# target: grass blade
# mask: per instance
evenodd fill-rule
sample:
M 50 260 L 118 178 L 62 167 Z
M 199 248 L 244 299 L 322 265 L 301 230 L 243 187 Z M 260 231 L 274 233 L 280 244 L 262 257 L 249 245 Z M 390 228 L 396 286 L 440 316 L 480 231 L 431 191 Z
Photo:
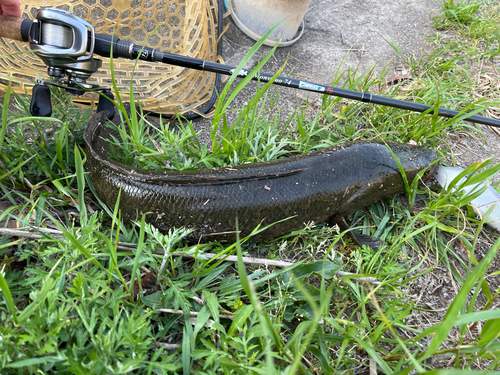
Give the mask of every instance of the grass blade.
M 3 270 L 0 270 L 0 288 L 4 294 L 4 298 L 10 313 L 12 317 L 12 320 L 17 324 L 18 320 L 17 319 L 17 312 L 15 307 L 10 289 L 6 280 L 3 274 Z
M 78 191 L 78 204 L 77 208 L 79 209 L 80 215 L 80 222 L 82 227 L 86 228 L 88 223 L 87 216 L 87 211 L 85 203 L 85 181 L 83 165 L 85 162 L 85 160 L 82 161 L 81 155 L 77 146 L 75 144 L 74 154 L 75 152 L 75 164 L 77 181 Z
M 144 244 L 145 228 L 145 220 L 147 213 L 142 216 L 140 224 L 140 228 L 139 239 L 135 255 L 133 267 L 131 275 L 130 289 L 131 293 L 131 301 L 135 300 L 134 292 L 134 288 L 136 276 L 139 269 L 139 260 L 141 256 Z M 137 277 L 139 286 L 140 284 L 140 273 Z
M 464 284 L 450 306 L 441 324 L 441 329 L 436 334 L 424 355 L 420 360 L 422 361 L 427 358 L 428 358 L 435 352 L 448 336 L 453 326 L 458 314 L 466 303 L 468 294 L 473 287 L 486 271 L 498 252 L 500 245 L 500 239 L 498 239 L 483 258 L 466 279 Z
M 7 127 L 8 113 L 8 109 L 10 100 L 11 88 L 11 83 L 9 80 L 9 84 L 5 92 L 5 96 L 3 105 L 2 110 L 2 122 L 0 130 L 0 152 L 1 154 L 4 139 Z

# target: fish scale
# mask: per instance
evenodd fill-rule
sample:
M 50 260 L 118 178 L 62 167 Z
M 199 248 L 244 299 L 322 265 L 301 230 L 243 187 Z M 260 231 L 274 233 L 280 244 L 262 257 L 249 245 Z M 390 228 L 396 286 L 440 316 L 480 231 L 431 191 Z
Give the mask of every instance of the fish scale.
M 421 170 L 429 168 L 428 172 L 432 173 L 434 167 L 428 168 L 436 160 L 436 153 L 425 148 L 397 143 L 361 142 L 346 144 L 266 163 L 257 163 L 228 168 L 179 172 L 163 172 L 134 169 L 112 160 L 108 155 L 109 145 L 104 139 L 109 138 L 110 128 L 102 126 L 104 115 L 97 114 L 91 121 L 84 134 L 87 150 L 86 170 L 98 196 L 108 207 L 114 207 L 120 188 L 121 192 L 119 205 L 122 216 L 126 221 L 137 220 L 147 212 L 146 221 L 165 233 L 173 227 L 186 227 L 195 230 L 187 237 L 195 241 L 202 240 L 234 241 L 235 237 L 235 223 L 237 218 L 241 237 L 250 234 L 259 224 L 266 225 L 276 223 L 252 239 L 270 239 L 304 227 L 305 223 L 312 221 L 317 223 L 346 216 L 376 201 L 405 191 L 405 186 L 397 163 L 389 150 L 389 146 L 403 167 L 410 183 Z

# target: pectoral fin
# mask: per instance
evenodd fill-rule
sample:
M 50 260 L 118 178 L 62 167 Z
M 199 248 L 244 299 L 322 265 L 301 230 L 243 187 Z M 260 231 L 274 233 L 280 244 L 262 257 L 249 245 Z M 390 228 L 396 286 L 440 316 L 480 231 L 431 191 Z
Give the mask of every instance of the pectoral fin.
M 360 246 L 365 245 L 369 247 L 374 251 L 377 252 L 379 247 L 383 245 L 385 243 L 379 239 L 375 237 L 358 233 L 354 231 L 353 231 L 348 232 L 348 233 L 354 241 L 356 243 Z
M 344 216 L 333 216 L 328 220 L 331 225 L 337 224 L 341 230 L 341 231 L 345 232 L 346 231 L 349 236 L 356 244 L 360 246 L 365 245 L 369 247 L 374 251 L 377 252 L 378 248 L 384 244 L 381 240 L 375 237 L 362 234 L 351 230 L 349 226 L 346 222 Z

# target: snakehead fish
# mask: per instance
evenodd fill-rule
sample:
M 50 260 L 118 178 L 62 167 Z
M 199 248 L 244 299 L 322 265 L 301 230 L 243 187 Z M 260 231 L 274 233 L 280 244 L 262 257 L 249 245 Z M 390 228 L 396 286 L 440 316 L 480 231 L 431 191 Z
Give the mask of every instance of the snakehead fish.
M 319 223 L 329 220 L 344 223 L 343 218 L 373 202 L 405 191 L 403 179 L 396 161 L 388 148 L 392 150 L 404 169 L 409 182 L 425 168 L 430 175 L 435 167 L 428 167 L 436 158 L 436 154 L 424 148 L 399 143 L 366 142 L 346 144 L 266 163 L 249 164 L 236 167 L 191 171 L 170 171 L 166 172 L 139 170 L 120 164 L 109 157 L 109 136 L 111 129 L 103 125 L 106 119 L 100 112 L 91 121 L 84 134 L 87 150 L 86 170 L 99 197 L 109 207 L 114 207 L 120 188 L 121 192 L 119 205 L 122 216 L 127 221 L 139 219 L 147 212 L 146 221 L 165 233 L 173 227 L 183 227 L 195 229 L 188 238 L 195 241 L 230 241 L 235 239 L 235 221 L 237 217 L 241 237 L 248 235 L 260 224 L 264 226 L 276 223 L 251 239 L 270 239 L 304 227 L 304 223 L 312 221 Z M 364 238 L 358 237 L 360 244 Z

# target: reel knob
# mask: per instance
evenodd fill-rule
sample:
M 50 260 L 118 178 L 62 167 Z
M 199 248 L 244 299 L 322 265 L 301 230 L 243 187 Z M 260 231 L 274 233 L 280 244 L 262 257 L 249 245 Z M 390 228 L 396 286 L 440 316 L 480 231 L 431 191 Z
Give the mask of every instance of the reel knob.
M 51 99 L 51 95 L 50 88 L 44 85 L 36 84 L 33 88 L 31 100 L 30 105 L 30 112 L 32 116 L 41 117 L 50 117 L 52 113 Z

